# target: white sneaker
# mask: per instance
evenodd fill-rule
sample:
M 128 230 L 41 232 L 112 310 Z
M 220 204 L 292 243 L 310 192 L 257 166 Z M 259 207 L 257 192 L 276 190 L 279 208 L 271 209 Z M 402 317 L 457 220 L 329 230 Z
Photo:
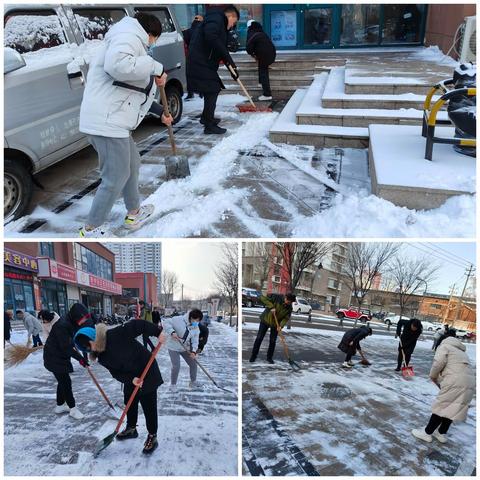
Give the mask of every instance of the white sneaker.
M 54 410 L 55 413 L 58 414 L 66 413 L 70 411 L 70 409 L 66 403 L 65 403 L 61 405 L 57 405 Z
M 447 442 L 447 437 L 443 434 L 440 433 L 436 430 L 437 431 L 433 432 L 432 437 L 436 439 L 438 441 L 443 444 Z
M 354 365 L 349 362 L 347 362 L 345 361 L 342 365 L 342 367 L 347 368 L 352 368 L 353 366 Z
M 155 209 L 154 205 L 150 204 L 140 206 L 138 213 L 134 215 L 130 214 L 127 214 L 124 220 L 124 224 L 126 228 L 131 229 L 135 229 L 141 227 L 150 216 L 154 213 Z
M 108 238 L 113 236 L 111 230 L 106 227 L 103 225 L 100 226 L 95 228 L 91 230 L 87 230 L 85 226 L 79 229 L 79 236 L 83 238 Z
M 69 415 L 73 418 L 77 420 L 80 420 L 84 418 L 85 416 L 85 415 L 81 413 L 77 407 L 75 407 L 71 409 Z
M 354 366 L 354 364 L 351 360 L 347 362 L 352 368 Z
M 419 439 L 428 443 L 431 443 L 432 441 L 432 435 L 427 434 L 422 428 L 422 430 L 418 429 L 413 429 L 411 432 L 413 436 L 414 436 Z
M 272 96 L 268 96 L 262 95 L 258 97 L 258 100 L 261 101 L 268 101 L 272 100 L 273 97 Z

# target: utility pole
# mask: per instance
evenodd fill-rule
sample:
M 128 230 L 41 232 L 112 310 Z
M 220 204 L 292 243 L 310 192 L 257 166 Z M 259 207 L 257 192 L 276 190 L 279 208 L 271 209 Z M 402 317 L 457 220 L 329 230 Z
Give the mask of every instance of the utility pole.
M 460 309 L 465 292 L 468 285 L 469 280 L 472 275 L 473 271 L 473 265 L 471 264 L 466 275 L 467 275 L 467 277 L 464 285 L 462 291 L 457 307 L 455 317 L 454 324 L 458 321 L 460 313 Z
M 448 303 L 442 318 L 442 324 L 446 324 L 445 323 L 448 317 L 449 313 L 451 309 L 451 304 L 454 294 L 455 294 L 456 286 L 454 283 L 453 285 L 450 289 L 450 295 Z

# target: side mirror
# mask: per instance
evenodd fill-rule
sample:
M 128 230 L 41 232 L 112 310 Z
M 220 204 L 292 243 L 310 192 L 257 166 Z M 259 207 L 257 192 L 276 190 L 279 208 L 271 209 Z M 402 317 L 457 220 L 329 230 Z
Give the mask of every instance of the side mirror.
M 25 61 L 21 54 L 9 47 L 4 47 L 4 75 L 19 69 L 25 67 L 26 65 Z

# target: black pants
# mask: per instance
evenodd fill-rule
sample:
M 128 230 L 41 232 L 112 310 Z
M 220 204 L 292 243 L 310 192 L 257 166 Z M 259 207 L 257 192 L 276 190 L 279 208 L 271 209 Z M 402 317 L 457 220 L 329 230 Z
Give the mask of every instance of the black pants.
M 437 414 L 432 414 L 428 423 L 425 429 L 425 432 L 430 435 L 438 428 L 438 432 L 441 434 L 446 434 L 452 422 L 450 419 L 436 415 Z
M 150 339 L 148 335 L 144 335 L 142 336 L 143 342 L 144 347 L 148 350 L 148 347 L 150 347 L 150 351 L 153 351 L 155 347 Z
M 355 352 L 349 352 L 346 354 L 345 361 L 345 362 L 349 362 L 355 354 Z
M 66 402 L 69 408 L 75 408 L 75 400 L 73 395 L 71 379 L 69 373 L 53 373 L 58 383 L 57 387 L 56 398 L 57 404 L 58 406 L 62 405 Z
M 403 357 L 401 349 L 399 348 L 397 362 L 397 369 L 401 369 L 403 362 Z M 408 366 L 410 362 L 411 356 L 413 352 L 407 351 L 404 350 L 405 356 L 405 362 L 407 366 Z
M 277 338 L 278 334 L 276 327 L 271 327 L 264 322 L 260 322 L 259 329 L 254 344 L 251 356 L 252 360 L 257 358 L 262 342 L 269 328 L 270 328 L 270 336 L 269 345 L 267 353 L 267 359 L 273 359 L 274 352 Z
M 204 108 L 201 117 L 203 119 L 205 127 L 214 125 L 214 117 L 216 106 L 218 96 L 219 92 L 215 93 L 207 93 L 203 94 L 204 104 Z
M 208 332 L 205 334 L 201 334 L 199 338 L 199 342 L 198 349 L 202 352 L 204 348 L 207 343 L 208 339 Z
M 33 347 L 41 346 L 43 345 L 42 341 L 40 337 L 40 334 L 36 334 L 38 335 L 32 335 L 33 345 Z
M 137 394 L 130 408 L 127 413 L 127 428 L 131 428 L 136 427 L 138 418 L 138 405 L 141 404 L 144 414 L 146 422 L 147 430 L 149 434 L 156 434 L 158 429 L 157 397 L 157 388 L 151 392 L 145 394 L 140 391 Z M 124 401 L 126 405 L 135 387 L 133 384 L 124 385 Z
M 263 90 L 263 95 L 266 96 L 271 96 L 271 91 L 269 75 L 269 67 L 267 66 L 260 66 L 259 64 L 258 68 L 259 82 L 262 86 Z

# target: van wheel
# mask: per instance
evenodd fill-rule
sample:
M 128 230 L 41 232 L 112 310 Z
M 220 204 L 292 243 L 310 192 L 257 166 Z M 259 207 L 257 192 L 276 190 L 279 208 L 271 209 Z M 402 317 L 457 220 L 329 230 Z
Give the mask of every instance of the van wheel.
M 25 213 L 30 203 L 33 192 L 33 182 L 29 171 L 18 161 L 13 161 L 5 158 L 4 169 L 4 219 L 9 218 L 18 219 Z
M 172 85 L 167 86 L 165 90 L 169 109 L 174 121 L 173 123 L 175 124 L 179 122 L 182 116 L 183 110 L 183 105 L 182 96 L 180 90 L 176 87 Z

